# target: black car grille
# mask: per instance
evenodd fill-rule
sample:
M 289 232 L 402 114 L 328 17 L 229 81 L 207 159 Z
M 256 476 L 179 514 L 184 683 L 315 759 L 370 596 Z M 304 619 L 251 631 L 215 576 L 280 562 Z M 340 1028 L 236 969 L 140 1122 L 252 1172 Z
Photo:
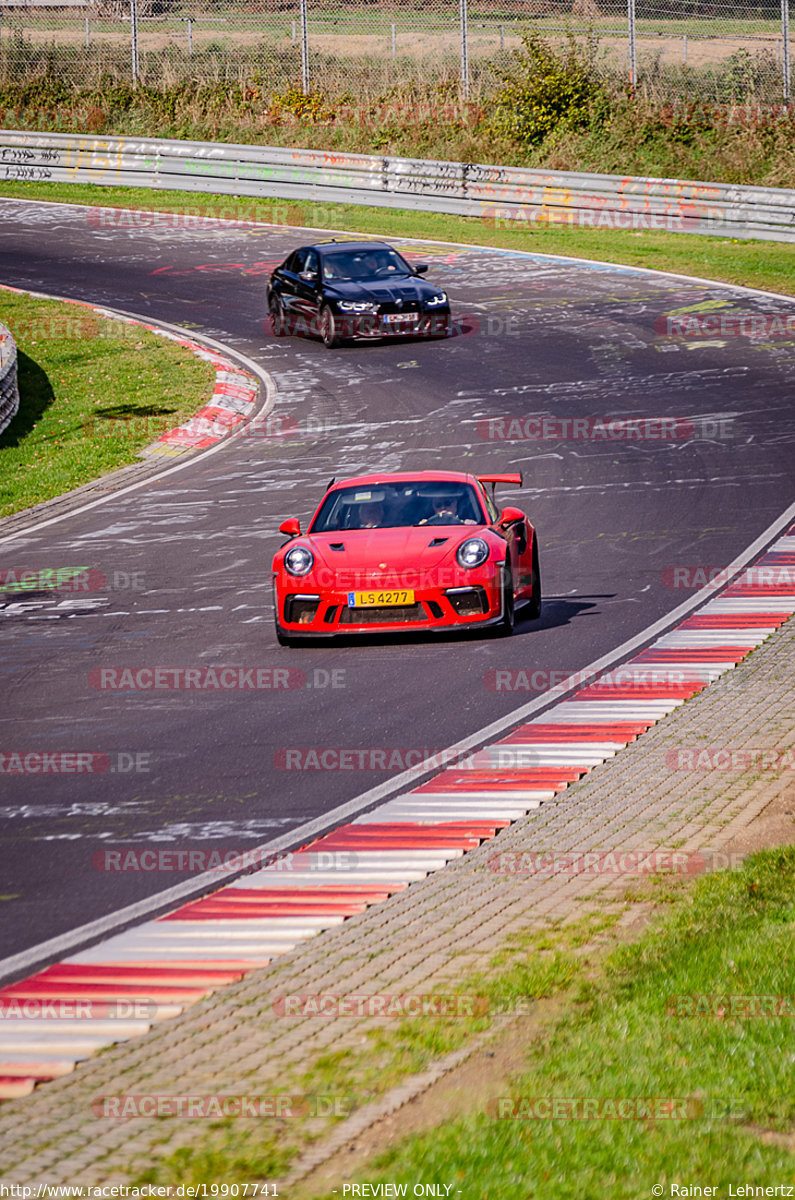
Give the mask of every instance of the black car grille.
M 393 301 L 382 301 L 378 304 L 382 314 L 400 313 L 409 316 L 416 316 L 421 310 L 419 302 L 415 301 L 406 301 L 400 305 Z
M 342 607 L 340 615 L 340 624 L 377 624 L 392 623 L 396 624 L 425 621 L 427 617 L 424 606 L 418 602 L 412 605 L 383 607 L 361 607 L 351 608 L 347 606 Z

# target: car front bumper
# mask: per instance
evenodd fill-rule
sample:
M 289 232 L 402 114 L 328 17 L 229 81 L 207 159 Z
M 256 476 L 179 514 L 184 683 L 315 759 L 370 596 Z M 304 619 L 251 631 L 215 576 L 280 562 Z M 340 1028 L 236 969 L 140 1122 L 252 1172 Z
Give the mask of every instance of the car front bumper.
M 350 592 L 342 589 L 313 592 L 311 587 L 300 589 L 292 584 L 288 590 L 277 586 L 274 593 L 278 625 L 290 637 L 323 637 L 352 634 L 416 632 L 445 629 L 483 628 L 497 623 L 503 616 L 503 591 L 492 579 L 448 587 L 414 589 L 414 604 L 364 607 L 355 607 L 348 604 Z

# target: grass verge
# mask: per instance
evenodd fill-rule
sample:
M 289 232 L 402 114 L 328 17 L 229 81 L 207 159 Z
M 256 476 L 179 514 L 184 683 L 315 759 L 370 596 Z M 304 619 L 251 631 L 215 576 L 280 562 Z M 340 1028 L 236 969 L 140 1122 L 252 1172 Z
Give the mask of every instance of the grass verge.
M 364 1027 L 352 1046 L 321 1052 L 308 1070 L 290 1075 L 280 1070 L 277 1089 L 260 1081 L 250 1092 L 301 1097 L 310 1111 L 291 1118 L 274 1118 L 252 1132 L 248 1122 L 228 1119 L 213 1122 L 195 1142 L 158 1158 L 157 1167 L 131 1176 L 134 1184 L 200 1183 L 209 1179 L 235 1178 L 241 1181 L 279 1177 L 303 1151 L 342 1119 L 464 1045 L 490 1027 L 495 1017 L 534 1000 L 560 998 L 570 990 L 578 974 L 577 950 L 605 933 L 618 918 L 617 914 L 592 914 L 565 926 L 558 923 L 511 938 L 480 975 L 468 974 L 451 986 L 432 990 L 431 996 L 444 996 L 455 1016 L 419 1015 Z M 262 1020 L 273 1023 L 273 1007 L 262 1001 Z M 278 972 L 273 981 L 273 992 L 278 992 Z
M 8 515 L 60 495 L 117 468 L 135 462 L 138 450 L 198 410 L 212 394 L 214 375 L 212 367 L 178 345 L 135 326 L 103 318 L 82 307 L 0 290 L 0 317 L 11 330 L 18 345 L 19 412 L 0 436 L 0 516 Z
M 786 293 L 795 290 L 795 244 L 732 239 L 648 231 L 605 231 L 557 226 L 530 226 L 521 221 L 509 222 L 352 205 L 311 203 L 295 204 L 283 200 L 243 199 L 220 195 L 132 188 L 106 188 L 91 185 L 8 183 L 0 184 L 0 196 L 103 207 L 112 207 L 288 225 L 313 229 L 337 229 L 383 236 L 423 238 L 604 261 L 719 280 L 733 284 Z
M 710 875 L 671 898 L 667 914 L 635 942 L 613 951 L 594 980 L 581 972 L 573 1002 L 527 1047 L 525 1060 L 509 1084 L 495 1079 L 494 1099 L 487 1107 L 401 1142 L 373 1161 L 366 1183 L 406 1184 L 409 1196 L 414 1183 L 441 1180 L 466 1194 L 476 1181 L 478 1196 L 508 1200 L 555 1200 L 586 1195 L 635 1200 L 638 1196 L 675 1194 L 671 1185 L 709 1184 L 727 1196 L 730 1184 L 784 1185 L 791 1180 L 795 1097 L 792 1022 L 795 1005 L 795 964 L 791 952 L 795 902 L 795 846 L 757 853 L 738 870 Z M 609 1104 L 623 1098 L 662 1099 L 683 1102 L 658 1119 L 621 1119 Z M 530 1115 L 547 1111 L 535 1100 L 598 1100 L 613 1117 L 582 1119 L 574 1115 L 583 1110 L 564 1104 L 559 1120 Z M 778 1016 L 765 1013 L 762 997 L 783 998 Z M 350 1182 L 364 1182 L 365 1176 L 353 1172 Z

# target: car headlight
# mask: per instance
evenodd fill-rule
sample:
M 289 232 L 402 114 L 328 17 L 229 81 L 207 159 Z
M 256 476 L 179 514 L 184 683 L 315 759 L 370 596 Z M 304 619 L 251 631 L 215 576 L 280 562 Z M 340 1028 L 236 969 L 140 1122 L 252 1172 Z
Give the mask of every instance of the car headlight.
M 338 305 L 339 309 L 344 312 L 361 313 L 374 313 L 378 311 L 378 304 L 371 302 L 361 302 L 347 301 L 339 300 Z
M 286 553 L 284 559 L 284 565 L 286 570 L 291 574 L 295 576 L 304 576 L 309 573 L 314 563 L 314 555 L 308 547 L 302 546 L 295 546 Z
M 433 295 L 433 296 L 425 299 L 424 303 L 426 307 L 435 307 L 448 303 L 448 298 L 445 292 L 442 291 Z
M 483 538 L 477 537 L 471 537 L 464 541 L 457 549 L 456 556 L 458 563 L 463 567 L 470 569 L 482 565 L 489 556 L 489 546 Z

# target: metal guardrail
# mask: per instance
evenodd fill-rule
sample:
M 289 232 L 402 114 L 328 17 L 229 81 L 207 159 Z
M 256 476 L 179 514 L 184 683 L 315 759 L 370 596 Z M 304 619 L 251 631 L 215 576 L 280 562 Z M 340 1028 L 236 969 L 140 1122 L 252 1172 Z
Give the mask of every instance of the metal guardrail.
M 539 223 L 564 224 L 585 228 L 664 231 L 795 242 L 795 191 L 714 183 L 545 171 L 504 166 L 416 160 L 277 147 L 114 137 L 104 138 L 1 130 L 0 135 L 0 177 L 9 180 L 87 183 L 103 186 L 132 186 L 307 201 L 325 201 L 461 214 L 519 228 Z
M 8 426 L 18 411 L 19 407 L 19 399 L 17 361 L 17 351 L 15 342 L 11 332 L 4 324 L 0 323 L 0 433 Z

